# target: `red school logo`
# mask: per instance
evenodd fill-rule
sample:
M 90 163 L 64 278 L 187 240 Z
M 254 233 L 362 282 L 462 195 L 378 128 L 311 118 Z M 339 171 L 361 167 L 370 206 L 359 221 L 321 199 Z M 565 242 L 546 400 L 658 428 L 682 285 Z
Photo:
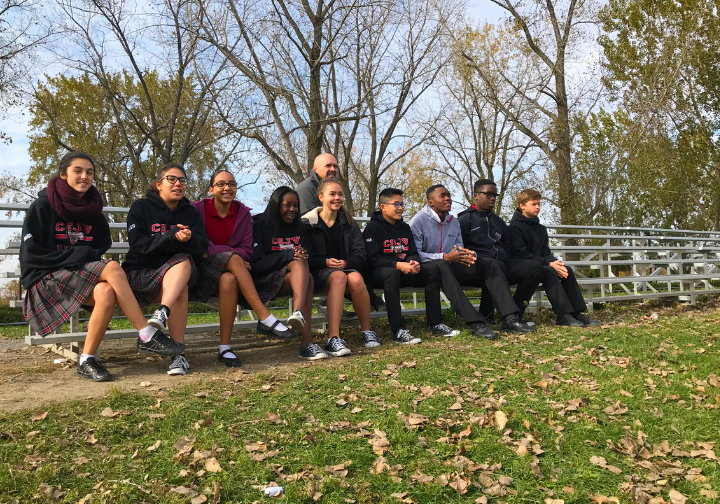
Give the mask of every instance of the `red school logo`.
M 300 246 L 300 236 L 285 238 L 276 238 L 272 239 L 272 250 L 275 251 L 285 250 L 289 249 L 293 249 Z
M 166 233 L 168 229 L 166 225 L 167 224 L 153 224 L 151 227 L 151 231 L 154 233 Z M 171 225 L 170 228 L 171 229 L 177 226 L 175 225 Z
M 398 239 L 391 239 L 383 241 L 384 253 L 389 254 L 396 254 L 400 259 L 404 259 L 406 255 L 404 252 L 409 250 L 408 243 L 409 245 L 409 238 L 400 238 Z
M 62 239 L 68 239 L 72 245 L 74 245 L 79 242 L 84 241 L 88 242 L 93 240 L 93 236 L 86 236 L 91 233 L 93 226 L 84 223 L 62 222 L 57 222 L 55 228 L 56 233 L 55 238 L 59 240 Z

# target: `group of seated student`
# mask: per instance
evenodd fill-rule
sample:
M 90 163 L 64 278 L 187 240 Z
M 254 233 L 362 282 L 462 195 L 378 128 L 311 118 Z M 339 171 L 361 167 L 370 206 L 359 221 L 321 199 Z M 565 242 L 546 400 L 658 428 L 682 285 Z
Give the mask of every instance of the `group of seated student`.
M 23 226 L 20 256 L 22 286 L 26 289 L 23 310 L 30 327 L 42 337 L 56 330 L 82 307 L 91 312 L 76 375 L 96 381 L 112 380 L 112 376 L 94 357 L 113 315 L 116 303 L 138 332 L 137 349 L 170 358 L 168 375 L 185 375 L 191 366 L 183 353 L 189 301 L 207 302 L 213 296 L 219 297 L 220 341 L 217 360 L 232 368 L 242 364 L 229 346 L 238 304 L 251 308 L 258 316 L 257 333 L 285 340 L 301 336 L 300 357 L 310 360 L 351 354 L 339 332 L 345 297 L 350 296 L 366 347 L 380 346 L 381 340 L 371 327 L 370 310 L 380 304 L 372 289 L 383 289 L 393 341 L 402 345 L 421 342 L 409 332 L 401 312 L 400 287 L 424 287 L 428 329 L 431 334 L 448 337 L 460 333 L 442 323 L 441 290 L 474 335 L 493 340 L 498 336 L 487 324 L 498 310 L 503 330 L 521 334 L 535 329 L 521 318 L 526 304 L 541 280 L 561 325 L 584 326 L 597 324 L 582 313 L 586 307 L 572 271 L 550 253 L 547 232 L 538 219 L 541 194 L 527 189 L 518 195 L 519 207 L 509 227 L 491 211 L 498 193 L 494 181 L 482 180 L 474 184 L 474 205 L 455 218 L 450 212 L 452 201 L 449 191 L 440 184 L 427 189 L 428 205 L 407 224 L 403 220 L 403 191 L 387 187 L 379 194 L 379 207 L 363 231 L 344 206 L 343 187 L 335 177 L 337 166 L 332 154 L 317 156 L 312 184 L 315 200 L 284 185 L 274 190 L 263 213 L 251 217 L 249 208 L 236 199 L 237 184 L 231 172 L 221 169 L 211 176 L 207 198 L 192 203 L 186 198 L 187 174 L 180 164 L 165 164 L 147 190 L 146 197 L 131 204 L 127 219 L 128 252 L 122 265 L 102 258 L 112 244 L 109 226 L 103 214 L 103 198 L 94 185 L 95 163 L 89 154 L 75 151 L 63 156 L 56 173 L 29 208 Z M 324 347 L 314 343 L 311 328 L 312 295 L 326 294 L 328 339 Z M 292 295 L 294 308 L 284 324 L 265 307 L 275 297 Z M 475 309 L 460 286 L 482 287 L 480 312 Z M 141 307 L 159 305 L 147 321 Z M 514 297 L 509 289 L 512 283 L 519 284 Z

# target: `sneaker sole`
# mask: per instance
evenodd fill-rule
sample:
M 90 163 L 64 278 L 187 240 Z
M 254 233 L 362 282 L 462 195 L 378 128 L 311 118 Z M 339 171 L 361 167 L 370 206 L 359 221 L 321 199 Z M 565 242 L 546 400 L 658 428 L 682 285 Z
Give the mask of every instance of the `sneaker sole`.
M 326 354 L 318 354 L 312 357 L 307 357 L 299 355 L 300 358 L 311 361 L 324 359 L 328 358 L 328 355 Z
M 352 354 L 351 350 L 346 348 L 337 352 L 332 352 L 325 350 L 325 353 L 331 356 L 336 357 L 340 357 Z
M 380 347 L 380 343 L 376 342 L 368 342 L 370 343 L 365 343 L 365 347 L 368 348 Z
M 422 341 L 422 340 L 418 338 L 414 338 L 413 340 L 407 341 L 399 341 L 393 340 L 393 342 L 397 344 L 404 345 L 420 344 Z
M 178 370 L 171 370 L 166 372 L 168 373 L 167 374 L 171 376 L 180 376 L 185 375 L 188 373 L 186 371 Z
M 432 333 L 433 336 L 440 337 L 446 337 L 446 338 L 458 336 L 460 333 L 460 331 L 454 330 L 452 332 L 448 334 L 440 333 Z
M 157 319 L 152 318 L 148 320 L 148 325 L 149 325 L 156 329 L 161 331 L 165 331 L 167 330 L 166 325 L 163 325 L 161 321 Z
M 299 332 L 304 328 L 305 322 L 301 319 L 297 317 L 294 317 L 290 316 L 287 320 L 287 325 L 291 328 L 297 332 Z

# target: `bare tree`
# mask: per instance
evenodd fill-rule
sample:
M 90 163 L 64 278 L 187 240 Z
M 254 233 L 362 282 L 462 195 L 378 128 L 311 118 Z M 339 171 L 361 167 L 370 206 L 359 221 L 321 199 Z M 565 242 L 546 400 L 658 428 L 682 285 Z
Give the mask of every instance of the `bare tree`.
M 494 93 L 494 100 L 504 115 L 510 119 L 518 130 L 532 140 L 544 153 L 553 165 L 557 181 L 557 203 L 560 209 L 561 223 L 566 224 L 576 224 L 575 192 L 572 162 L 574 133 L 572 127 L 573 113 L 578 110 L 578 104 L 590 96 L 591 104 L 586 110 L 590 110 L 599 96 L 591 87 L 578 88 L 571 95 L 567 73 L 571 56 L 579 53 L 585 32 L 584 25 L 596 22 L 595 0 L 547 0 L 543 2 L 526 3 L 521 0 L 489 0 L 509 13 L 511 33 L 517 31 L 525 52 L 533 63 L 533 71 L 519 75 L 515 62 L 497 58 L 493 52 L 477 53 L 472 46 L 463 43 L 458 46 L 467 63 Z M 546 119 L 546 126 L 539 130 L 532 124 L 528 123 L 521 113 L 531 106 Z M 503 98 L 501 90 L 509 86 L 517 96 L 516 100 L 510 104 Z M 503 84 L 502 88 L 498 86 L 498 76 Z

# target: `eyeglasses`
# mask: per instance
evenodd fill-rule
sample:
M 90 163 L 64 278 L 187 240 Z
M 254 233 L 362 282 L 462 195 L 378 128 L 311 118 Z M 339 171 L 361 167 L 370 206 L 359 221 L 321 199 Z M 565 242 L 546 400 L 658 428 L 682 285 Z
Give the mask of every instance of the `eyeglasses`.
M 232 189 L 238 188 L 237 187 L 237 183 L 233 181 L 234 182 L 230 182 L 220 181 L 210 186 L 212 187 L 216 187 L 220 189 L 224 189 L 226 186 Z
M 187 185 L 187 178 L 185 177 L 179 177 L 172 175 L 167 175 L 161 178 L 166 179 L 170 184 L 174 184 L 178 182 L 182 185 Z
M 491 192 L 478 191 L 477 193 L 480 194 L 484 194 L 490 199 L 495 199 L 498 197 L 499 193 Z
M 391 203 L 386 203 L 386 205 L 391 205 L 395 206 L 396 209 L 399 209 L 404 207 L 404 202 L 393 202 Z

